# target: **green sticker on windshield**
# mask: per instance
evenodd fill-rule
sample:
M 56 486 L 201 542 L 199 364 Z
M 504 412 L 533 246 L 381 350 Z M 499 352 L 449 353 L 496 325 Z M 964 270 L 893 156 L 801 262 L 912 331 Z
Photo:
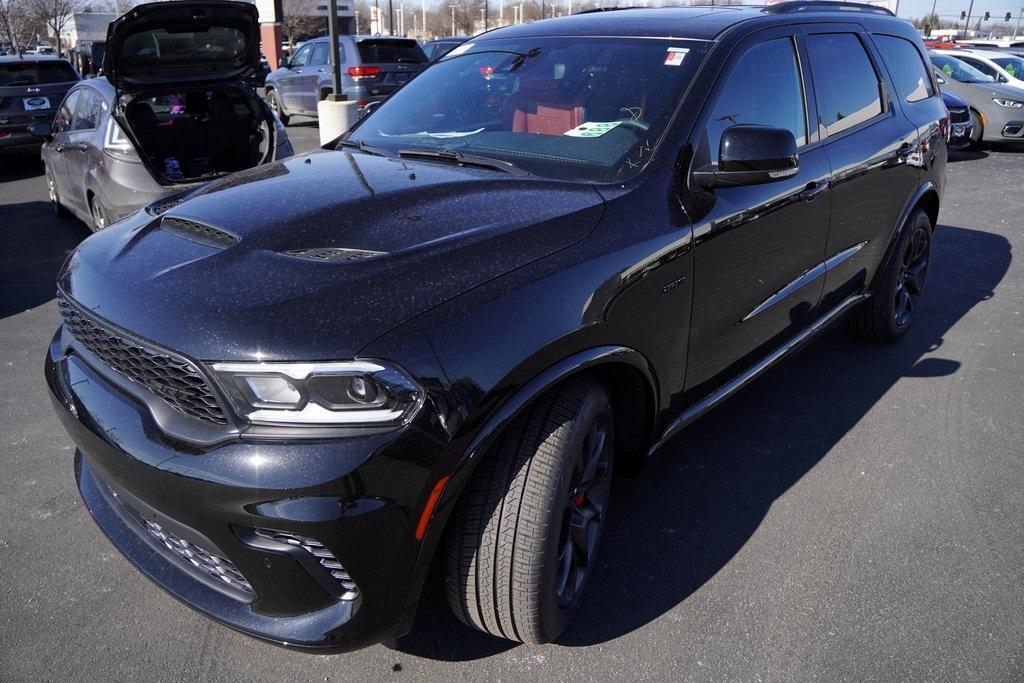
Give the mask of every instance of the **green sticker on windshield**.
M 1011 77 L 1015 77 L 1016 70 L 1013 64 L 1007 64 L 1005 68 L 1005 70 Z
M 943 71 L 946 75 L 951 77 L 953 72 L 953 66 L 947 63 L 942 68 Z

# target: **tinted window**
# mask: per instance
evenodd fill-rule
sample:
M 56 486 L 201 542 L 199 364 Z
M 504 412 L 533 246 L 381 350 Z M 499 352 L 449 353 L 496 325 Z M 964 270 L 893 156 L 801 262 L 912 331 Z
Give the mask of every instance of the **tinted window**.
M 314 45 L 311 59 L 309 63 L 311 65 L 322 65 L 327 63 L 328 53 L 328 44 L 324 42 L 321 42 Z
M 915 102 L 934 95 L 932 83 L 920 54 L 916 48 L 910 41 L 892 36 L 876 35 L 875 40 L 894 80 L 899 96 L 908 102 Z
M 362 63 L 424 63 L 428 61 L 422 50 L 416 42 L 411 40 L 363 40 L 358 43 L 358 51 Z
M 53 127 L 55 134 L 67 129 L 71 121 L 75 106 L 80 94 L 81 90 L 74 90 L 64 99 L 56 116 Z
M 959 54 L 958 58 L 994 80 L 998 80 L 998 73 L 995 68 L 980 60 L 965 56 Z
M 309 62 L 313 45 L 305 45 L 298 49 L 294 54 L 289 63 L 289 65 L 293 67 L 300 66 L 305 66 Z
M 1005 57 L 996 57 L 991 60 L 1001 67 L 1011 76 L 1018 79 L 1024 79 L 1024 59 L 1019 57 L 1007 56 Z
M 169 31 L 164 28 L 144 31 L 127 36 L 122 49 L 124 69 L 157 64 L 164 66 L 186 63 L 233 63 L 245 57 L 247 51 L 245 35 L 241 30 L 218 26 L 214 26 L 204 31 Z
M 717 160 L 721 134 L 729 126 L 740 124 L 756 124 L 791 130 L 799 145 L 806 143 L 806 119 L 802 83 L 793 43 L 790 38 L 781 38 L 759 44 L 749 49 L 736 63 L 720 93 L 707 125 L 710 159 Z
M 68 62 L 54 60 L 54 61 L 37 62 L 27 61 L 0 64 L 0 86 L 30 85 L 76 81 L 78 77 Z
M 807 45 L 816 88 L 818 95 L 819 117 L 828 134 L 835 134 L 869 120 L 882 112 L 879 79 L 860 39 L 855 34 L 820 34 L 808 36 Z
M 71 129 L 75 131 L 95 129 L 98 125 L 100 117 L 102 113 L 102 100 L 98 94 L 90 90 L 81 90 L 80 95 L 75 106 L 73 122 Z
M 992 82 L 992 78 L 982 73 L 973 67 L 959 59 L 946 55 L 933 54 L 929 55 L 932 62 L 947 77 L 959 82 L 968 83 L 983 83 Z

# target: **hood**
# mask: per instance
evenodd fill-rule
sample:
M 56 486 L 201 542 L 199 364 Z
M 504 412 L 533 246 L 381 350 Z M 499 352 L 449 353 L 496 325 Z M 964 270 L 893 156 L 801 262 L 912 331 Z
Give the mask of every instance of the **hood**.
M 172 2 L 158 2 L 139 5 L 112 22 L 108 28 L 103 68 L 106 75 L 119 91 L 135 90 L 156 85 L 225 81 L 242 79 L 258 67 L 260 57 L 258 13 L 255 4 L 222 0 L 176 0 Z
M 129 331 L 202 360 L 300 359 L 322 360 L 351 358 L 371 341 L 410 318 L 476 286 L 575 243 L 595 227 L 604 207 L 593 186 L 503 175 L 494 171 L 328 150 L 262 166 L 213 182 L 156 218 L 142 212 L 85 240 L 76 250 L 59 278 L 60 287 L 83 305 Z
M 947 108 L 954 107 L 967 107 L 968 105 L 967 101 L 952 93 L 947 91 L 942 91 L 941 93 L 944 103 Z

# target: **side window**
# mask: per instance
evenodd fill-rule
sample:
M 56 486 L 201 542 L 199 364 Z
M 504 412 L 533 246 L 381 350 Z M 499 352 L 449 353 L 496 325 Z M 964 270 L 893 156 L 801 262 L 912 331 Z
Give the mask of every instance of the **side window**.
M 805 145 L 807 137 L 806 113 L 802 82 L 793 39 L 779 38 L 758 44 L 748 49 L 735 64 L 722 89 L 707 124 L 710 159 L 717 162 L 722 132 L 728 127 L 739 124 L 756 124 L 791 130 L 799 146 Z
M 310 59 L 312 49 L 313 45 L 305 45 L 298 50 L 294 55 L 290 63 L 291 66 L 303 66 L 307 65 Z
M 902 38 L 885 35 L 875 35 L 874 39 L 894 80 L 899 96 L 908 102 L 916 102 L 935 95 L 931 80 L 921 55 L 911 42 Z
M 314 45 L 312 52 L 312 56 L 308 65 L 315 66 L 326 64 L 328 59 L 328 43 L 324 42 L 319 42 Z
M 68 130 L 73 117 L 74 108 L 82 90 L 74 90 L 64 99 L 55 118 L 53 127 L 54 133 L 59 133 L 65 130 Z
M 859 38 L 851 33 L 809 35 L 806 42 L 818 98 L 819 119 L 829 135 L 834 135 L 869 120 L 882 113 L 882 104 L 879 78 Z
M 962 55 L 957 55 L 958 58 L 982 72 L 982 73 L 991 77 L 998 82 L 1000 76 L 994 67 L 980 60 L 970 57 Z
M 99 95 L 89 90 L 82 90 L 75 107 L 72 130 L 76 131 L 89 130 L 95 129 L 98 125 L 102 110 L 102 100 Z

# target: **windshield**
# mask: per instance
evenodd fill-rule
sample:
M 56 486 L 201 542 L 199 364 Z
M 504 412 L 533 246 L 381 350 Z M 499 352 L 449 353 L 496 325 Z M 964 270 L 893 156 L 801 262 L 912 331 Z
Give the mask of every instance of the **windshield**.
M 184 31 L 169 31 L 163 28 L 143 31 L 129 35 L 125 40 L 122 50 L 123 68 L 142 67 L 150 65 L 170 66 L 200 62 L 217 62 L 232 63 L 244 57 L 247 52 L 246 35 L 238 29 L 219 26 L 213 26 L 206 30 Z
M 984 74 L 975 68 L 960 60 L 946 55 L 931 55 L 931 62 L 942 71 L 945 76 L 962 83 L 978 83 L 993 82 L 992 78 Z
M 618 182 L 638 173 L 645 166 L 704 54 L 705 44 L 675 39 L 563 38 L 496 40 L 461 45 L 393 95 L 353 130 L 348 139 L 393 154 L 403 151 L 443 151 L 501 160 L 541 177 L 597 182 Z
M 1024 58 L 1008 56 L 994 58 L 991 60 L 1006 71 L 1011 77 L 1019 79 L 1024 79 Z
M 13 63 L 0 64 L 0 86 L 30 85 L 69 82 L 78 80 L 73 68 L 68 63 L 61 61 L 55 61 L 37 62 L 26 61 Z

